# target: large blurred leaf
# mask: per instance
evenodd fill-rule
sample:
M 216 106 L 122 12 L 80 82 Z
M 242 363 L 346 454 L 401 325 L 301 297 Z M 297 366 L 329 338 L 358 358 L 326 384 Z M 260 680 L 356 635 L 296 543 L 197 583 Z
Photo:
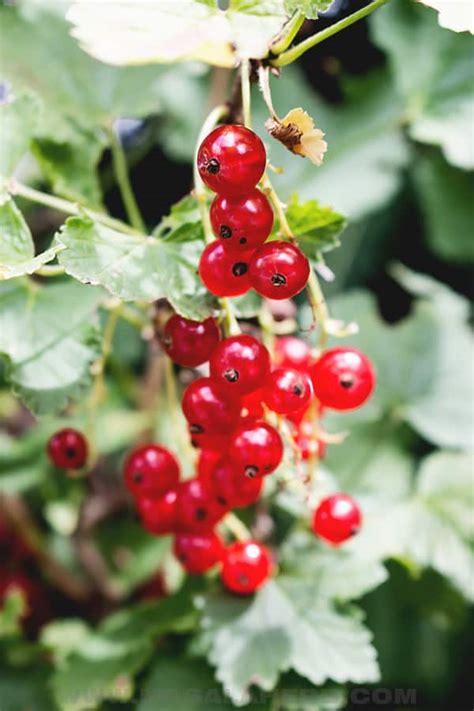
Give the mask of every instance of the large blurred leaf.
M 283 0 L 231 0 L 229 7 L 225 12 L 219 9 L 217 3 L 206 0 L 182 0 L 178 3 L 169 2 L 151 3 L 129 0 L 118 5 L 112 1 L 92 5 L 86 0 L 75 0 L 67 14 L 74 27 L 73 33 L 88 52 L 102 61 L 119 65 L 159 62 L 164 63 L 188 59 L 193 59 L 224 67 L 233 67 L 239 57 L 261 58 L 267 55 L 270 42 L 285 21 L 286 15 Z
M 7 99 L 0 103 L 0 175 L 11 176 L 18 162 L 28 150 L 30 140 L 34 132 L 38 116 L 38 103 L 31 94 L 21 94 L 17 95 L 7 95 Z
M 48 687 L 49 677 L 49 671 L 44 665 L 34 667 L 12 668 L 0 667 L 0 695 L 2 711 L 57 711 L 58 708 L 52 698 Z
M 167 298 L 178 312 L 188 318 L 200 320 L 210 315 L 212 301 L 199 280 L 197 273 L 198 260 L 204 244 L 197 240 L 186 242 L 174 242 L 170 236 L 165 239 L 137 236 L 120 233 L 93 221 L 87 217 L 73 217 L 68 219 L 58 235 L 58 241 L 67 248 L 59 255 L 60 262 L 71 276 L 85 283 L 100 284 L 113 294 L 124 300 L 154 301 L 160 298 Z
M 474 191 L 474 178 L 472 174 L 452 167 L 436 154 L 419 157 L 414 168 L 415 185 L 418 191 L 426 228 L 426 234 L 433 251 L 443 259 L 463 263 L 474 260 L 474 242 L 472 234 L 473 224 L 472 196 Z
M 250 601 L 236 599 L 228 596 L 208 597 L 204 608 L 203 627 L 209 647 L 209 661 L 217 667 L 216 676 L 223 685 L 226 693 L 239 705 L 249 701 L 249 686 L 253 684 L 267 691 L 275 687 L 281 672 L 291 668 L 318 686 L 328 678 L 343 683 L 348 681 L 363 682 L 378 680 L 378 670 L 375 651 L 370 642 L 370 634 L 354 612 L 339 613 L 326 602 L 315 599 L 312 584 L 289 577 L 267 583 Z
M 100 290 L 83 287 L 74 283 L 52 285 L 44 288 L 24 282 L 0 285 L 0 354 L 7 358 L 7 376 L 14 389 L 33 410 L 41 413 L 61 410 L 71 398 L 77 397 L 90 378 L 89 368 L 97 354 L 97 328 L 95 322 L 96 309 L 104 294 Z
M 474 107 L 474 84 L 472 80 L 472 38 L 468 33 L 458 34 L 439 28 L 435 13 L 409 0 L 400 0 L 379 10 L 372 19 L 375 40 L 388 54 L 397 86 L 405 98 L 406 116 L 412 137 L 422 142 L 440 145 L 448 161 L 457 166 L 465 169 L 474 167 L 474 145 L 472 133 L 472 118 Z
M 291 108 L 302 104 L 326 135 L 328 150 L 322 166 L 317 167 L 307 160 L 290 153 L 277 142 L 266 138 L 272 164 L 285 167 L 285 173 L 272 179 L 278 192 L 288 201 L 296 186 L 301 200 L 317 199 L 322 205 L 329 206 L 353 219 L 359 218 L 383 205 L 394 196 L 399 187 L 402 170 L 408 160 L 408 149 L 400 129 L 401 113 L 399 101 L 386 74 L 379 73 L 354 85 L 347 101 L 339 107 L 330 106 L 311 91 L 296 68 L 285 68 L 280 80 L 272 80 L 272 94 L 277 112 L 283 115 Z M 257 130 L 262 126 L 269 113 L 260 103 L 255 122 Z
M 345 227 L 345 217 L 330 208 L 321 206 L 316 200 L 310 200 L 301 204 L 295 194 L 288 207 L 286 214 L 289 224 L 298 242 L 299 246 L 311 260 L 320 261 L 323 253 L 331 250 L 339 245 L 338 237 Z

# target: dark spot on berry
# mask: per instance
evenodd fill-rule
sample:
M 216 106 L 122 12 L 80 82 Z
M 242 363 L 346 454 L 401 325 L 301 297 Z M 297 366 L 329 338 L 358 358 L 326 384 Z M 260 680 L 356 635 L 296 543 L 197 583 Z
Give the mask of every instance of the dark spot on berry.
M 220 230 L 220 236 L 224 239 L 228 239 L 232 237 L 232 230 L 229 226 L 225 225 L 221 225 Z
M 205 167 L 208 173 L 212 174 L 213 175 L 217 174 L 220 170 L 220 166 L 219 161 L 215 158 L 211 158 L 207 163 Z
M 355 382 L 353 375 L 349 373 L 340 376 L 339 381 L 340 385 L 345 389 L 349 389 L 354 386 Z
M 266 464 L 268 465 L 265 465 L 264 470 L 267 471 L 271 471 L 272 468 L 270 464 Z
M 249 580 L 248 576 L 242 573 L 238 576 L 239 583 L 242 585 L 248 585 L 250 581 Z
M 242 237 L 239 239 L 239 243 L 243 245 L 247 243 L 247 239 L 246 237 Z
M 70 447 L 66 447 L 65 452 L 66 457 L 70 459 L 71 459 L 75 458 L 76 454 L 76 450 L 74 447 L 68 446 Z
M 224 377 L 229 383 L 233 383 L 238 381 L 239 379 L 239 374 L 237 370 L 230 368 L 224 372 Z
M 273 275 L 272 274 L 271 280 L 272 284 L 277 287 L 283 286 L 287 284 L 287 280 L 285 276 L 283 274 L 277 273 Z
M 304 390 L 303 386 L 299 383 L 297 383 L 293 388 L 293 393 L 299 397 L 299 396 L 303 395 Z
M 204 432 L 204 428 L 201 425 L 197 424 L 191 424 L 189 429 L 192 435 L 193 434 L 201 434 Z
M 227 506 L 227 502 L 228 503 L 225 497 L 221 496 L 217 496 L 217 501 L 220 505 L 225 506 Z
M 143 477 L 142 473 L 138 472 L 134 472 L 132 475 L 132 480 L 137 484 L 138 484 L 142 483 L 143 479 Z
M 196 520 L 200 521 L 204 521 L 207 517 L 207 510 L 203 507 L 198 507 L 195 512 L 195 516 Z
M 184 563 L 187 559 L 187 555 L 184 553 L 180 553 L 179 558 L 180 561 Z
M 197 449 L 199 448 L 199 444 L 195 439 L 191 439 L 191 445 L 193 448 Z
M 350 536 L 355 536 L 359 531 L 359 527 L 357 526 L 353 526 L 350 532 Z
M 248 270 L 248 266 L 246 263 L 242 262 L 238 262 L 233 265 L 232 270 L 233 275 L 237 277 L 242 276 L 246 274 Z
M 254 478 L 258 473 L 259 469 L 257 466 L 253 465 L 249 465 L 245 467 L 245 475 L 250 478 Z

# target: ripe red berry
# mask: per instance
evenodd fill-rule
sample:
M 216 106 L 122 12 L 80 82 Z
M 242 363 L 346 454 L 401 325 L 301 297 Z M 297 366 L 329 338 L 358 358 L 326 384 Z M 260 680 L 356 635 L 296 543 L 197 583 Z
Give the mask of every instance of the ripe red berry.
M 370 396 L 375 386 L 375 373 L 371 363 L 365 355 L 356 349 L 339 347 L 326 351 L 311 369 L 311 376 L 316 396 L 323 406 L 339 410 L 349 410 L 357 408 L 364 404 Z
M 184 532 L 201 533 L 210 531 L 225 513 L 225 509 L 215 501 L 208 486 L 199 477 L 183 482 L 178 489 L 177 510 L 177 527 L 179 531 Z
M 237 255 L 228 252 L 220 240 L 215 240 L 205 248 L 199 263 L 199 275 L 206 288 L 216 296 L 223 297 L 239 296 L 245 293 L 250 289 L 249 268 L 249 260 L 251 256 L 251 252 L 244 253 Z
M 198 475 L 205 483 L 209 482 L 213 470 L 218 461 L 222 458 L 222 454 L 220 451 L 211 449 L 202 449 L 200 453 L 197 465 L 197 471 Z
M 164 349 L 173 362 L 185 367 L 196 367 L 208 361 L 210 356 L 220 339 L 220 333 L 215 319 L 209 318 L 201 322 L 186 319 L 175 313 L 168 321 L 164 329 L 161 341 Z
M 217 195 L 211 205 L 210 214 L 211 223 L 216 236 L 222 240 L 226 250 L 234 252 L 243 252 L 260 247 L 271 233 L 274 218 L 272 209 L 266 196 L 257 188 L 247 194 L 237 197 L 233 197 L 225 195 Z
M 49 439 L 47 447 L 48 455 L 55 466 L 61 469 L 70 470 L 75 470 L 80 469 L 85 466 L 88 454 L 88 449 L 87 440 L 81 432 L 71 428 L 66 428 L 57 432 Z
M 315 511 L 312 524 L 313 531 L 316 535 L 333 544 L 338 544 L 343 542 L 357 533 L 361 525 L 362 518 L 360 510 L 356 502 L 349 496 L 342 493 L 337 493 L 323 500 L 319 505 Z
M 270 409 L 280 414 L 286 414 L 294 412 L 307 407 L 313 395 L 313 390 L 310 378 L 305 374 L 289 368 L 278 368 L 268 376 L 263 393 L 265 402 Z
M 223 459 L 214 466 L 210 476 L 210 486 L 216 501 L 221 505 L 228 509 L 246 507 L 251 505 L 257 501 L 261 493 L 263 486 L 263 478 L 251 478 L 247 477 L 237 470 L 235 466 L 228 459 Z
M 224 547 L 221 538 L 213 532 L 199 535 L 192 533 L 178 534 L 175 539 L 173 548 L 175 556 L 179 559 L 186 571 L 191 574 L 203 574 L 215 565 L 221 561 L 224 551 Z
M 263 399 L 263 391 L 261 387 L 259 389 L 245 395 L 241 398 L 241 414 L 243 418 L 260 419 L 264 416 Z
M 311 363 L 311 351 L 309 345 L 302 339 L 292 336 L 284 336 L 277 339 L 275 345 L 274 361 L 276 366 L 292 368 L 304 372 L 308 370 Z
M 249 273 L 251 286 L 260 294 L 268 298 L 277 300 L 290 298 L 296 295 L 306 286 L 310 273 L 310 266 L 308 260 L 301 250 L 291 243 L 282 241 L 272 241 L 266 243 L 255 252 L 250 261 Z
M 192 437 L 217 433 L 226 434 L 235 427 L 239 419 L 240 413 L 240 404 L 239 400 L 226 393 L 218 382 L 211 378 L 199 378 L 191 383 L 186 389 L 183 396 L 182 407 L 185 416 L 189 424 Z
M 137 501 L 137 509 L 143 525 L 146 530 L 155 535 L 165 535 L 176 531 L 176 515 L 177 493 L 174 489 L 157 498 L 140 497 Z
M 238 471 L 250 477 L 261 477 L 269 474 L 277 468 L 283 458 L 283 444 L 280 436 L 276 429 L 265 422 L 257 421 L 258 422 L 245 423 L 236 429 L 231 438 L 229 449 L 229 457 L 236 467 Z
M 251 130 L 241 125 L 232 124 L 220 126 L 213 130 L 203 141 L 198 151 L 197 159 L 198 169 L 203 182 L 212 190 L 220 194 L 237 195 L 245 194 L 255 187 L 262 176 L 266 166 L 266 154 L 264 146 L 260 138 Z
M 267 349 L 261 342 L 252 336 L 241 334 L 224 339 L 213 352 L 210 361 L 211 376 L 217 380 L 226 391 L 242 395 L 258 389 L 269 373 L 270 367 L 270 357 Z
M 133 450 L 129 455 L 125 463 L 124 474 L 127 487 L 134 496 L 155 498 L 161 496 L 178 485 L 180 473 L 178 462 L 172 453 L 164 447 L 154 444 L 149 444 Z
M 265 546 L 254 541 L 237 542 L 227 547 L 224 552 L 221 576 L 224 586 L 234 593 L 242 595 L 251 594 L 260 588 L 270 577 L 272 569 L 272 561 L 270 553 Z
M 192 425 L 187 428 L 188 429 L 192 446 L 203 451 L 208 451 L 217 452 L 221 455 L 223 451 L 228 449 L 230 438 L 230 433 L 226 434 L 211 432 L 212 433 L 200 432 L 195 431 L 200 426 Z

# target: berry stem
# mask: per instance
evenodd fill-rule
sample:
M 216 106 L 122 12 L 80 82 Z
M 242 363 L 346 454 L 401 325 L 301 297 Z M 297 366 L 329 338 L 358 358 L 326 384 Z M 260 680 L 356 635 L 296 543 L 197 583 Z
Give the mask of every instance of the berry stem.
M 249 530 L 243 522 L 232 512 L 228 512 L 224 518 L 223 523 L 236 539 L 240 541 L 246 541 L 252 538 L 251 534 Z
M 14 196 L 18 196 L 53 209 L 59 212 L 69 215 L 81 216 L 85 214 L 89 216 L 94 220 L 112 229 L 123 233 L 136 235 L 141 233 L 123 222 L 106 214 L 91 210 L 78 204 L 66 200 L 37 190 L 27 186 L 19 182 L 12 177 L 5 185 L 7 192 Z
M 119 137 L 113 127 L 109 127 L 108 134 L 110 139 L 113 165 L 114 171 L 128 218 L 132 226 L 141 233 L 146 234 L 146 228 L 135 198 L 130 180 L 125 153 Z
M 250 64 L 248 59 L 242 59 L 240 72 L 241 80 L 242 103 L 244 124 L 247 128 L 251 128 L 252 121 L 251 120 L 251 102 L 250 79 Z
M 319 347 L 321 351 L 325 349 L 328 337 L 328 331 L 327 327 L 329 319 L 329 314 L 327 304 L 321 288 L 319 280 L 313 268 L 311 268 L 310 276 L 306 287 L 311 308 L 314 320 L 318 324 L 320 329 L 319 336 Z
M 367 16 L 380 7 L 387 3 L 390 0 L 374 0 L 370 4 L 327 28 L 311 36 L 305 40 L 280 54 L 276 59 L 272 60 L 271 64 L 276 67 L 281 67 L 292 63 L 300 57 L 310 49 Z
M 270 46 L 270 51 L 272 55 L 278 56 L 287 49 L 300 30 L 305 20 L 305 15 L 300 11 L 296 11 L 284 26 L 282 29 L 272 42 Z

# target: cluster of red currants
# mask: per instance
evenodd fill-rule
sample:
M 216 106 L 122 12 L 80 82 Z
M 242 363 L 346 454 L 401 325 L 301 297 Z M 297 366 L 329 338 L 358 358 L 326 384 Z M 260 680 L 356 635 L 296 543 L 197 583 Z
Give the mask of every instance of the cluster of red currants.
M 253 288 L 261 295 L 271 299 L 284 299 L 293 297 L 306 286 L 310 273 L 309 261 L 297 245 L 287 241 L 266 241 L 273 228 L 273 211 L 265 194 L 256 187 L 264 172 L 266 164 L 266 153 L 263 143 L 257 135 L 246 127 L 234 124 L 218 127 L 207 136 L 200 146 L 197 157 L 199 173 L 204 183 L 217 194 L 211 206 L 210 217 L 213 230 L 218 239 L 207 246 L 200 260 L 199 271 L 202 281 L 210 292 L 220 297 L 239 296 Z

